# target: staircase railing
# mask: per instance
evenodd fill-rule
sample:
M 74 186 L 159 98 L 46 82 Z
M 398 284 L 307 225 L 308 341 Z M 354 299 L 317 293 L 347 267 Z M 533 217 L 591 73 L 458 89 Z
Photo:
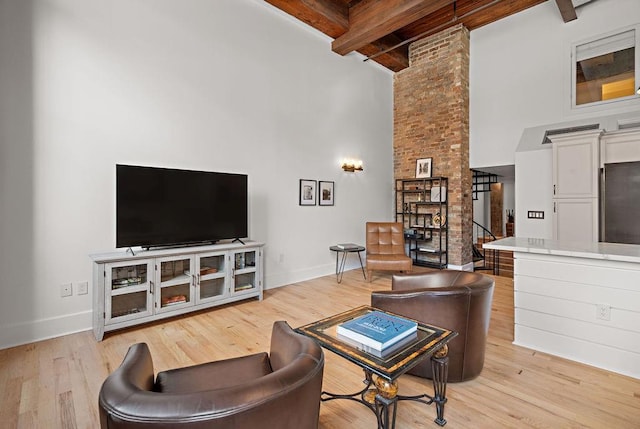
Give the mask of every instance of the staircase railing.
M 494 275 L 499 275 L 499 266 L 497 262 L 497 257 L 495 249 L 492 255 L 493 257 L 491 266 L 487 266 L 486 251 L 488 250 L 483 248 L 479 249 L 477 245 L 478 242 L 483 243 L 496 240 L 497 238 L 490 230 L 473 220 L 474 230 L 474 242 L 472 246 L 474 266 L 474 270 L 491 270 Z M 477 262 L 481 262 L 483 265 L 476 265 Z

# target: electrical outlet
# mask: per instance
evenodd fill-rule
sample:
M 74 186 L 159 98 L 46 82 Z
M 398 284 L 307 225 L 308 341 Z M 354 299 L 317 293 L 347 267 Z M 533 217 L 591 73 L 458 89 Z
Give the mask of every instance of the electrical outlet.
M 611 317 L 611 306 L 607 304 L 597 304 L 596 307 L 596 317 L 597 319 L 609 321 Z
M 72 295 L 72 284 L 70 283 L 65 283 L 67 284 L 62 284 L 60 287 L 60 296 L 63 297 L 67 297 Z
M 85 282 L 81 282 L 77 283 L 77 295 L 83 295 L 88 293 L 88 282 L 84 281 Z

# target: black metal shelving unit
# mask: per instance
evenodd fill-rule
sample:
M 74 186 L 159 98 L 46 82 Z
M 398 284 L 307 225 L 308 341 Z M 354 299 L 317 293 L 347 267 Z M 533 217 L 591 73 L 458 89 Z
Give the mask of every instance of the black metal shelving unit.
M 431 177 L 433 178 L 396 179 L 396 207 L 395 214 L 396 222 L 402 222 L 404 226 L 404 232 L 409 254 L 415 265 L 437 268 L 446 268 L 448 264 L 448 228 L 447 224 L 448 212 L 448 179 L 444 177 Z

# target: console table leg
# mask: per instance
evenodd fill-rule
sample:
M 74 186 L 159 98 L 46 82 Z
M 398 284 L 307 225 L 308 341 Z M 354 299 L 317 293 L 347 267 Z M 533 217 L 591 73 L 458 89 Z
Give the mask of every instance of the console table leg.
M 447 344 L 442 348 L 435 352 L 431 359 L 432 365 L 434 392 L 434 396 L 433 400 L 436 405 L 437 417 L 434 421 L 440 426 L 444 426 L 447 422 L 444 418 L 444 406 L 447 401 L 446 396 L 446 390 L 448 374 L 448 367 L 449 357 L 447 356 L 448 350 Z

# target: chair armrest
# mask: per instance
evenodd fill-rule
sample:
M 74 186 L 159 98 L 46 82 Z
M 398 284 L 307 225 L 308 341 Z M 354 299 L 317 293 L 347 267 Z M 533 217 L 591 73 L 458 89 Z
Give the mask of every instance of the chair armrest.
M 301 355 L 308 355 L 316 359 L 318 362 L 323 359 L 323 353 L 321 348 L 315 340 L 297 333 L 290 327 L 286 321 L 276 321 L 273 325 L 271 337 L 270 350 L 270 361 L 273 371 L 277 371 L 287 365 Z
M 459 332 L 466 324 L 470 301 L 470 296 L 466 288 L 454 287 L 442 287 L 440 288 L 429 288 L 406 291 L 380 291 L 371 293 L 371 306 L 423 322 Z

